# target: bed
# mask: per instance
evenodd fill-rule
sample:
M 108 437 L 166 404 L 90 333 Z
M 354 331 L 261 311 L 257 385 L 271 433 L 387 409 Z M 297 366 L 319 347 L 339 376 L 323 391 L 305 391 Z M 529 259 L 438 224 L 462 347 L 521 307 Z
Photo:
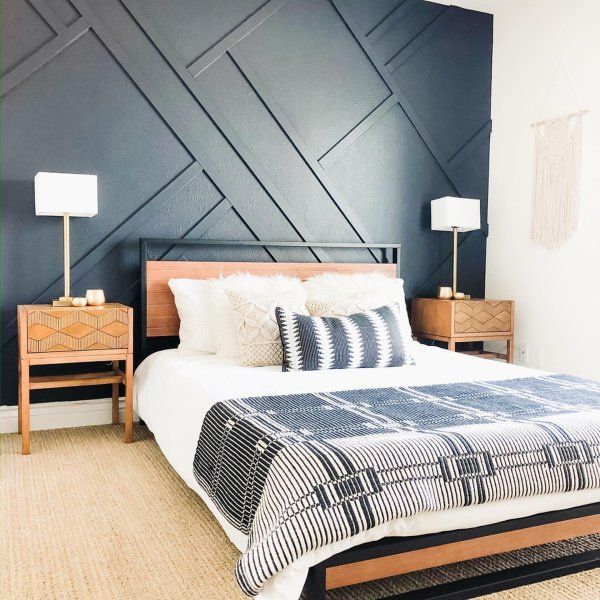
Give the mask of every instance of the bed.
M 236 242 L 141 239 L 142 323 L 142 345 L 145 358 L 135 374 L 135 409 L 153 434 L 167 460 L 187 484 L 199 494 L 237 548 L 243 553 L 248 543 L 248 535 L 232 524 L 221 504 L 199 484 L 194 462 L 203 422 L 214 407 L 231 399 L 290 396 L 309 397 L 332 391 L 340 394 L 391 388 L 419 389 L 473 382 L 524 381 L 540 374 L 525 368 L 453 353 L 434 347 L 414 345 L 415 366 L 376 369 L 356 369 L 285 373 L 278 367 L 242 367 L 238 363 L 211 355 L 180 356 L 174 348 L 153 352 L 153 341 L 160 340 L 163 348 L 171 346 L 178 331 L 177 313 L 166 282 L 172 277 L 207 279 L 242 271 L 264 274 L 286 273 L 302 278 L 321 272 L 381 272 L 393 277 L 399 275 L 399 245 Z M 306 580 L 309 600 L 325 599 L 326 590 L 499 552 L 600 532 L 600 486 L 582 489 L 504 499 L 441 510 L 420 511 L 386 521 L 314 547 L 298 556 L 262 583 L 259 596 L 263 600 L 298 599 Z M 358 263 L 269 263 L 175 260 L 163 260 L 170 257 L 184 257 L 184 248 L 196 246 L 215 248 L 253 246 L 270 249 L 280 247 L 353 249 L 368 250 L 382 262 Z M 527 569 L 511 569 L 500 573 L 464 580 L 422 592 L 420 597 L 441 598 L 468 597 L 600 565 L 597 551 L 537 564 Z

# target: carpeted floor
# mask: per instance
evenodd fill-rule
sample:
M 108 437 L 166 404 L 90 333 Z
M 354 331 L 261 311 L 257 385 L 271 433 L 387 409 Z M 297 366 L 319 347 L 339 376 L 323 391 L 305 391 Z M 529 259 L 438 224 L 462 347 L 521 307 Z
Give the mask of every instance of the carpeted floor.
M 16 435 L 2 435 L 1 482 L 2 544 L 0 597 L 4 599 L 158 599 L 245 599 L 236 585 L 233 573 L 237 552 L 201 501 L 191 492 L 170 467 L 145 427 L 136 426 L 134 444 L 123 445 L 121 427 L 103 426 L 32 433 L 32 455 L 20 455 L 20 438 Z M 418 573 L 331 592 L 328 597 L 337 600 L 369 600 L 455 578 L 585 549 L 600 549 L 600 535 L 548 546 L 536 551 L 529 550 Z M 600 573 L 599 569 L 489 596 L 495 600 L 586 600 L 600 597 Z

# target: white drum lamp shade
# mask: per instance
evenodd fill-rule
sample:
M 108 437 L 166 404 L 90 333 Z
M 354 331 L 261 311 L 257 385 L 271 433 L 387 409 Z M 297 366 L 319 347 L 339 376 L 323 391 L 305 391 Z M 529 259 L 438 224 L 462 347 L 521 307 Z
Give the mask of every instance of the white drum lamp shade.
M 97 175 L 41 172 L 37 172 L 34 179 L 35 193 L 35 213 L 39 216 L 63 216 L 66 212 L 72 217 L 94 217 L 98 212 L 97 185 Z
M 464 232 L 480 229 L 480 201 L 477 199 L 473 199 L 453 197 L 442 197 L 431 202 L 431 229 L 439 231 L 452 231 L 455 226 L 459 232 Z
M 97 175 L 42 172 L 38 172 L 34 177 L 35 200 L 35 213 L 39 216 L 63 216 L 64 282 L 64 295 L 52 303 L 56 306 L 71 306 L 72 300 L 70 293 L 70 232 L 69 217 L 94 217 L 98 212 L 97 183 Z
M 458 232 L 465 232 L 480 229 L 480 201 L 475 199 L 452 197 L 447 196 L 440 198 L 431 201 L 431 229 L 438 231 L 453 231 L 453 282 L 452 284 L 453 294 L 457 294 L 458 246 Z

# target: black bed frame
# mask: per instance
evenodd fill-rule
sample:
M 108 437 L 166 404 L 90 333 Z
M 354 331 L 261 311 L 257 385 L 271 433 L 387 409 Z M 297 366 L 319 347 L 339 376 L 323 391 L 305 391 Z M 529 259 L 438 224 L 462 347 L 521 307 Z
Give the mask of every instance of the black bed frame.
M 306 589 L 308 600 L 326 600 L 326 568 L 359 562 L 463 541 L 586 517 L 600 514 L 600 502 L 556 511 L 542 513 L 478 527 L 410 537 L 390 537 L 351 548 L 335 555 L 312 567 L 309 572 Z M 593 550 L 475 576 L 385 598 L 380 600 L 462 600 L 595 568 L 600 568 L 600 548 Z M 141 293 L 141 353 L 143 358 L 148 355 L 147 322 L 147 293 L 146 268 L 148 260 L 161 260 L 178 247 L 260 247 L 270 254 L 269 249 L 278 248 L 305 248 L 311 251 L 318 249 L 341 249 L 348 248 L 368 250 L 374 259 L 387 263 L 392 262 L 397 265 L 397 274 L 400 275 L 400 244 L 344 243 L 236 241 L 154 238 L 141 238 L 140 243 Z M 156 256 L 149 256 L 154 250 L 158 250 Z M 313 252 L 316 262 L 320 258 Z
M 335 555 L 311 568 L 307 582 L 308 586 L 308 600 L 326 600 L 325 573 L 327 568 L 387 556 L 508 532 L 600 514 L 600 502 L 587 505 L 533 515 L 478 527 L 410 537 L 391 537 L 357 546 Z M 600 546 L 598 549 L 542 561 L 462 579 L 384 598 L 379 600 L 459 600 L 471 598 L 586 570 L 600 567 Z

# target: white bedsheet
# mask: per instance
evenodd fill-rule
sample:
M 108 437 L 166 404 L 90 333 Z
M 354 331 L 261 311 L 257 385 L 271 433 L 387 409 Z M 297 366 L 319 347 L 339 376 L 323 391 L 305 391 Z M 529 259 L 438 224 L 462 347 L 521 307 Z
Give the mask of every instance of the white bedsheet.
M 193 460 L 204 416 L 214 403 L 231 398 L 280 394 L 367 388 L 400 385 L 420 385 L 466 381 L 504 379 L 534 375 L 539 372 L 521 367 L 459 354 L 415 343 L 416 365 L 383 369 L 362 369 L 283 373 L 280 367 L 242 367 L 238 363 L 211 355 L 180 356 L 177 350 L 162 351 L 151 355 L 138 368 L 135 375 L 135 409 L 153 433 L 158 444 L 168 461 L 190 488 L 200 495 L 238 549 L 245 549 L 247 538 L 228 523 L 198 484 L 193 473 Z M 418 535 L 481 525 L 553 510 L 600 501 L 600 490 L 583 490 L 573 492 L 501 501 L 437 512 L 424 513 L 396 520 L 310 552 L 268 581 L 260 596 L 261 600 L 296 600 L 300 595 L 309 567 L 349 547 L 390 536 Z

